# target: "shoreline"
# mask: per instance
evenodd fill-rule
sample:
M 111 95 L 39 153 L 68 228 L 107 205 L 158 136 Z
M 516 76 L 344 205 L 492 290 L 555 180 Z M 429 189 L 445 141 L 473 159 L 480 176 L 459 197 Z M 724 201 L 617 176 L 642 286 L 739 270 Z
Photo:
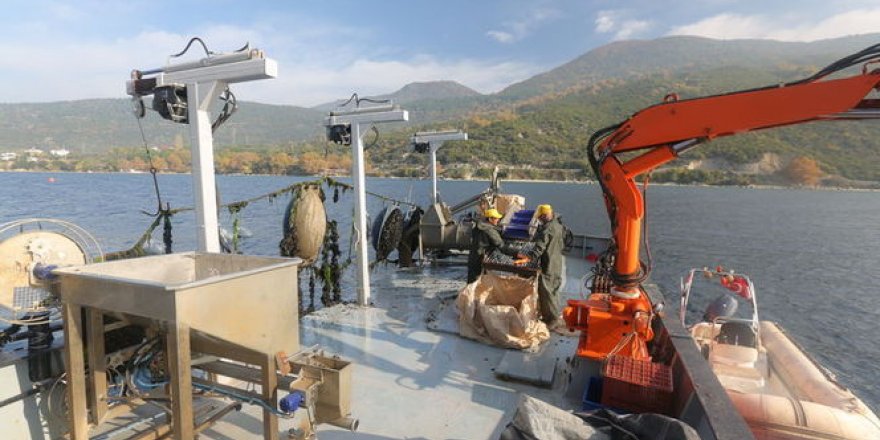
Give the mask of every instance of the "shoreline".
M 796 186 L 752 184 L 748 185 L 713 185 L 701 183 L 685 184 L 670 182 L 651 182 L 648 186 L 723 188 L 735 188 L 765 190 L 792 190 L 842 192 L 880 192 L 880 188 L 838 187 L 834 186 Z M 0 173 L 58 174 L 72 174 L 131 175 L 151 174 L 148 172 L 94 171 L 69 171 L 21 170 L 0 170 Z M 598 185 L 596 180 L 559 180 L 537 179 L 498 179 L 502 182 L 520 183 Z M 335 175 L 331 176 L 311 175 L 263 174 L 242 174 L 238 173 L 224 174 L 217 173 L 216 176 L 241 176 L 274 177 L 313 178 L 323 177 L 340 178 L 350 178 L 350 175 Z M 366 175 L 367 178 L 397 180 L 429 180 L 425 177 L 421 178 L 407 177 Z M 442 178 L 437 182 L 450 181 L 481 182 L 488 182 L 488 179 Z M 191 175 L 191 173 L 159 172 L 158 175 Z

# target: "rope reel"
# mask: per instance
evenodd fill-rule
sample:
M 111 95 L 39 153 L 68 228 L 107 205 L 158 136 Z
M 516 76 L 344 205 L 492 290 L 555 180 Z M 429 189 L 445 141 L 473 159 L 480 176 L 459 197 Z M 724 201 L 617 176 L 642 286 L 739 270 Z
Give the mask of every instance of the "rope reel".
M 78 226 L 62 220 L 33 218 L 11 222 L 0 225 L 0 321 L 16 325 L 39 325 L 48 323 L 50 316 L 57 308 L 57 300 L 52 290 L 55 279 L 52 270 L 58 267 L 87 264 L 104 257 L 101 248 L 94 236 Z
M 390 254 L 397 248 L 403 234 L 404 222 L 404 216 L 399 206 L 395 205 L 391 205 L 384 208 L 376 218 L 372 226 L 372 245 L 376 253 L 376 262 L 387 260 Z

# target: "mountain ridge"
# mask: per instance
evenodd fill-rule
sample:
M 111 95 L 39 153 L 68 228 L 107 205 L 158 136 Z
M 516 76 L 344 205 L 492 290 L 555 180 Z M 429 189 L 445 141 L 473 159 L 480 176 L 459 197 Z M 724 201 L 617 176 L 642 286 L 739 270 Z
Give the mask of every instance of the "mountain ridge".
M 397 97 L 410 113 L 410 124 L 383 125 L 382 143 L 371 150 L 371 161 L 390 172 L 424 167 L 424 159 L 405 153 L 408 136 L 415 130 L 457 128 L 468 130 L 471 140 L 467 144 L 451 143 L 440 152 L 440 161 L 451 170 L 465 163 L 480 171 L 491 162 L 533 168 L 587 169 L 581 149 L 589 132 L 624 119 L 644 107 L 660 102 L 667 93 L 675 92 L 685 99 L 758 87 L 801 79 L 829 63 L 880 40 L 880 33 L 806 43 L 790 43 L 762 40 L 715 40 L 696 37 L 667 37 L 659 39 L 617 42 L 596 48 L 556 68 L 514 84 L 496 94 L 484 95 L 453 81 L 433 81 L 409 84 L 383 97 Z M 0 151 L 31 147 L 52 148 L 61 145 L 76 152 L 99 153 L 118 147 L 143 146 L 128 99 L 68 101 L 37 104 L 0 104 Z M 880 139 L 880 130 L 871 124 L 841 123 L 806 125 L 727 138 L 709 143 L 694 154 L 696 159 L 720 157 L 736 165 L 755 160 L 765 151 L 784 157 L 801 154 L 817 159 L 824 171 L 854 179 L 880 180 L 880 156 L 873 140 Z M 289 151 L 322 150 L 324 110 L 243 102 L 240 111 L 216 133 L 216 146 L 257 149 L 285 148 Z M 181 146 L 190 138 L 185 126 L 168 123 L 152 113 L 142 121 L 149 145 Z

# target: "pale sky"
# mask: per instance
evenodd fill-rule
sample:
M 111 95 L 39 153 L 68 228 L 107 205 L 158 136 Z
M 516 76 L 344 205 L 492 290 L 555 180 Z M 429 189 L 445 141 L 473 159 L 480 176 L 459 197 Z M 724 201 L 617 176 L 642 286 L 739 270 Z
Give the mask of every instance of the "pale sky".
M 231 51 L 248 42 L 279 62 L 279 78 L 235 86 L 238 99 L 268 103 L 310 106 L 358 93 L 362 95 L 390 93 L 413 81 L 454 80 L 484 93 L 496 92 L 510 84 L 558 66 L 594 48 L 616 40 L 657 38 L 668 35 L 695 35 L 724 39 L 757 38 L 790 41 L 807 41 L 880 31 L 880 0 L 801 0 L 797 1 L 735 0 L 438 0 L 234 1 L 230 0 L 168 1 L 82 1 L 4 0 L 0 31 L 0 102 L 40 102 L 80 99 L 125 97 L 124 84 L 131 70 L 160 67 L 193 36 L 201 36 L 213 51 Z

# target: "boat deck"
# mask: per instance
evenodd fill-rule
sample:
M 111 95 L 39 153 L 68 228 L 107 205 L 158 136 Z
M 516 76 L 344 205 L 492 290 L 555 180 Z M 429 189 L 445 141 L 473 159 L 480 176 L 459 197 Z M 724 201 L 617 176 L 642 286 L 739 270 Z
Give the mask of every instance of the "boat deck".
M 320 439 L 496 439 L 512 417 L 520 396 L 525 394 L 563 409 L 580 409 L 585 379 L 595 374 L 588 363 L 571 361 L 579 338 L 552 334 L 550 339 L 531 353 L 488 346 L 459 336 L 453 301 L 464 284 L 465 267 L 448 265 L 400 270 L 392 266 L 375 268 L 372 283 L 372 306 L 339 305 L 317 311 L 301 319 L 301 348 L 318 346 L 330 355 L 338 355 L 353 363 L 351 398 L 352 416 L 361 422 L 357 433 L 326 425 L 318 427 Z M 680 419 L 694 427 L 706 439 L 729 440 L 750 438 L 751 434 L 691 338 L 678 321 L 660 313 L 659 338 L 674 349 L 673 378 L 677 390 L 674 411 Z M 0 356 L 1 420 L 11 421 L 7 431 L 14 438 L 62 438 L 67 429 L 60 409 L 66 392 L 56 379 L 37 385 L 28 380 L 29 356 L 23 340 L 6 344 Z M 130 438 L 139 433 L 153 439 L 169 429 L 161 408 L 162 402 L 137 408 L 146 411 L 108 420 L 90 430 L 91 437 L 107 440 Z M 243 404 L 241 410 L 230 412 L 199 433 L 199 438 L 224 440 L 262 438 L 262 408 Z M 569 297 L 579 296 L 580 278 L 589 267 L 580 257 L 569 257 L 565 291 Z M 226 400 L 202 396 L 195 405 L 203 420 L 223 410 Z M 61 335 L 58 331 L 51 351 L 53 371 L 61 373 Z M 299 420 L 280 419 L 279 428 L 282 439 Z M 495 376 L 497 371 L 525 381 L 506 381 Z M 256 391 L 245 383 L 230 383 L 241 388 Z M 305 417 L 303 409 L 295 417 Z
M 567 399 L 563 396 L 565 359 L 574 352 L 578 338 L 553 335 L 543 348 L 542 361 L 557 364 L 556 379 L 550 389 L 524 383 L 498 380 L 493 372 L 505 355 L 514 351 L 485 345 L 448 332 L 428 330 L 426 322 L 442 302 L 450 303 L 464 283 L 465 271 L 463 267 L 430 267 L 401 270 L 389 266 L 372 280 L 372 307 L 364 308 L 351 305 L 340 305 L 320 310 L 302 319 L 301 345 L 305 347 L 317 344 L 331 354 L 337 354 L 355 364 L 352 383 L 352 416 L 361 420 L 357 433 L 326 425 L 319 427 L 320 439 L 496 439 L 512 415 L 520 394 L 524 393 L 562 408 L 573 409 L 579 406 L 579 399 Z M 246 406 L 241 412 L 230 414 L 202 433 L 201 438 L 230 439 L 257 437 L 263 428 L 258 408 Z M 569 277 L 567 284 L 577 291 L 578 279 Z M 281 420 L 282 434 L 292 423 L 288 420 Z

